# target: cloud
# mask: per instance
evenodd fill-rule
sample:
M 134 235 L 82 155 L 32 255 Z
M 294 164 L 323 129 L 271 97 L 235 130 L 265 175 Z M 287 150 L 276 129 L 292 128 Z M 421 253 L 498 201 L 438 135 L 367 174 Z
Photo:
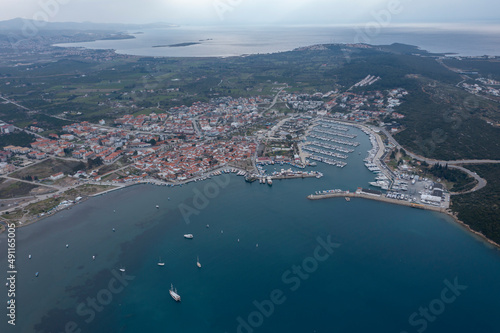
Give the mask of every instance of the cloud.
M 372 12 L 386 8 L 392 1 L 400 2 L 404 10 L 392 19 L 395 23 L 418 22 L 451 22 L 491 20 L 498 20 L 498 12 L 500 12 L 500 2 L 488 0 L 475 0 L 474 2 L 462 0 L 352 0 L 348 1 L 342 0 L 22 0 L 2 0 L 2 8 L 0 15 L 0 20 L 11 19 L 17 17 L 31 18 L 49 4 L 58 4 L 57 12 L 49 17 L 51 21 L 77 21 L 140 23 L 156 22 L 160 21 L 186 25 L 221 25 L 244 24 L 340 24 L 368 22 Z

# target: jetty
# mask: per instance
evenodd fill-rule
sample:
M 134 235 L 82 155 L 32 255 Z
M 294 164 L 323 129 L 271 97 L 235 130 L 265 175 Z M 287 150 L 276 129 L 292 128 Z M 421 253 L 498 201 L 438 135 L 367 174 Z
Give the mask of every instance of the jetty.
M 446 213 L 446 208 L 442 207 L 422 204 L 403 200 L 393 199 L 387 197 L 383 194 L 372 194 L 360 192 L 359 191 L 353 192 L 337 190 L 330 190 L 328 191 L 317 192 L 319 194 L 312 194 L 306 197 L 310 200 L 318 200 L 332 198 L 359 198 L 372 200 L 405 206 L 414 208 L 423 209 L 439 212 Z

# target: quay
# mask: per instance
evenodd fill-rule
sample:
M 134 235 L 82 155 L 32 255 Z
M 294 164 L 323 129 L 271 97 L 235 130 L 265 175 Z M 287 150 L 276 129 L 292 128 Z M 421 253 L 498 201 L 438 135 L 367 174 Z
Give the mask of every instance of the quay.
M 394 204 L 415 208 L 430 210 L 432 211 L 446 213 L 446 208 L 409 202 L 404 200 L 400 200 L 388 198 L 383 195 L 374 195 L 356 192 L 343 192 L 336 192 L 320 194 L 312 194 L 306 197 L 310 200 L 318 200 L 330 198 L 343 198 L 347 197 L 352 198 L 359 198 L 379 201 Z
M 270 176 L 271 179 L 276 180 L 286 179 L 303 178 L 314 178 L 312 177 L 318 178 L 318 174 L 303 173 L 301 174 L 287 174 Z

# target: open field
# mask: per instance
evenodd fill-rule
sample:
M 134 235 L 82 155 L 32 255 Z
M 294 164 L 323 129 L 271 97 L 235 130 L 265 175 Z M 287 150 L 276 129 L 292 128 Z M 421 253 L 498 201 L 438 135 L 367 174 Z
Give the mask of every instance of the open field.
M 23 182 L 19 182 L 8 179 L 1 178 L 0 189 L 0 199 L 7 199 L 19 197 L 29 196 L 33 189 L 39 188 L 39 186 Z
M 76 161 L 64 160 L 56 158 L 52 158 L 30 167 L 14 172 L 11 176 L 16 178 L 23 179 L 29 176 L 38 177 L 40 180 L 54 174 L 61 172 L 68 174 L 73 173 L 79 170 L 85 169 L 85 164 L 80 161 Z

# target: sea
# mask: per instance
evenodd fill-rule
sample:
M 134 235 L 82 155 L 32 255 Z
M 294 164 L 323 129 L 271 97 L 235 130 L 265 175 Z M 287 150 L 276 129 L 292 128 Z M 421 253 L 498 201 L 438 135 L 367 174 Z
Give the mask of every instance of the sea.
M 8 323 L 8 288 L 0 286 L 0 299 L 6 308 L 0 322 L 0 332 L 80 333 L 195 332 L 219 333 L 302 332 L 442 333 L 497 332 L 500 325 L 500 251 L 466 230 L 444 214 L 358 198 L 344 199 L 307 200 L 307 195 L 319 190 L 337 189 L 354 190 L 375 179 L 375 175 L 366 169 L 363 162 L 371 145 L 368 136 L 356 128 L 350 128 L 360 145 L 348 156 L 346 168 L 339 168 L 321 163 L 309 169 L 323 172 L 323 178 L 275 180 L 272 185 L 245 182 L 242 176 L 227 174 L 177 187 L 137 185 L 89 199 L 53 216 L 15 231 L 15 327 Z M 0 234 L 0 269 L 7 278 L 7 233 Z M 181 297 L 181 302 L 175 302 L 169 293 L 172 285 Z M 288 165 L 269 165 L 268 171 L 287 169 Z M 190 233 L 194 239 L 183 238 Z
M 225 57 L 255 54 L 264 54 L 288 51 L 301 47 L 317 44 L 340 43 L 365 43 L 375 45 L 388 45 L 394 43 L 402 43 L 417 46 L 430 52 L 467 56 L 500 55 L 500 24 L 482 25 L 467 24 L 461 25 L 428 25 L 384 26 L 374 21 L 359 25 L 345 26 L 264 26 L 259 27 L 183 26 L 126 32 L 133 35 L 135 39 L 103 40 L 91 42 L 56 44 L 62 47 L 82 47 L 92 49 L 114 49 L 117 53 L 141 56 L 168 57 Z M 188 42 L 186 46 L 168 47 Z

